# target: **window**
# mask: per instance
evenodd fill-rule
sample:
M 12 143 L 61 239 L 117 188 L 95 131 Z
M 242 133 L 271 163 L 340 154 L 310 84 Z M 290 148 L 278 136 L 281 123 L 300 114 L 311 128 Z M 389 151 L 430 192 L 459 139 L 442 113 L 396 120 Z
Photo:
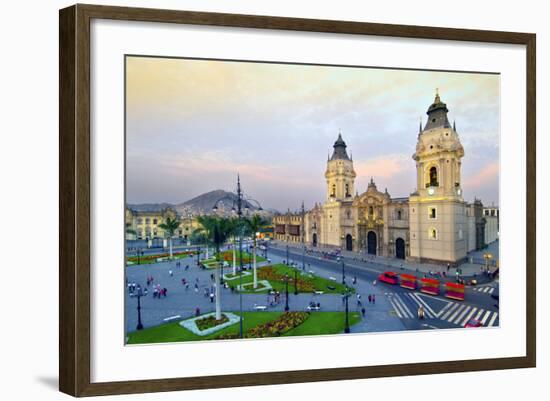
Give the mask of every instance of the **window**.
M 336 189 L 336 185 L 334 184 L 332 184 L 331 195 L 329 196 L 334 197 L 335 197 L 336 193 L 335 195 Z
M 142 218 L 138 218 L 137 220 L 137 224 L 139 225 L 142 224 L 143 221 Z
M 459 229 L 458 233 L 458 237 L 459 239 L 463 239 L 463 230 L 461 229 Z
M 436 219 L 436 208 L 434 207 L 430 207 L 429 210 L 429 218 L 432 219 Z
M 429 180 L 430 186 L 438 186 L 438 179 L 437 168 L 434 166 L 430 168 L 429 173 Z
M 157 219 L 153 219 L 153 224 L 155 224 L 156 225 L 158 220 Z
M 146 218 L 145 221 L 146 224 L 150 224 L 150 219 L 148 218 Z
M 402 218 L 402 212 L 403 211 L 399 210 L 398 209 L 397 214 L 396 216 L 397 220 L 401 220 Z
M 349 184 L 345 184 L 345 195 L 346 197 L 350 197 L 351 196 L 349 190 Z
M 430 228 L 429 231 L 429 238 L 435 240 L 437 239 L 437 230 L 434 228 Z
M 372 215 L 374 214 L 374 210 L 373 206 L 369 206 L 369 215 L 373 216 Z

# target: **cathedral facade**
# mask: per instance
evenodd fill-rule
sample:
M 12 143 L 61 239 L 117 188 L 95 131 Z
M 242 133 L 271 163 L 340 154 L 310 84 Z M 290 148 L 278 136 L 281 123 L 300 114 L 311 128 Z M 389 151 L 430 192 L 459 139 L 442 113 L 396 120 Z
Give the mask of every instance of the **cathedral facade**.
M 355 191 L 355 172 L 352 158 L 348 155 L 347 146 L 340 134 L 333 146 L 332 156 L 328 159 L 325 173 L 326 187 L 326 201 L 305 212 L 282 215 L 274 217 L 275 239 L 285 241 L 302 243 L 307 246 L 318 246 L 422 262 L 456 263 L 465 259 L 468 252 L 485 246 L 485 228 L 486 220 L 483 216 L 483 206 L 478 199 L 470 204 L 464 201 L 461 184 L 461 161 L 464 151 L 454 124 L 450 125 L 447 115 L 448 108 L 437 93 L 427 112 L 428 119 L 424 127 L 420 126 L 417 141 L 416 150 L 412 157 L 416 171 L 416 190 L 407 197 L 392 198 L 387 190 L 379 191 L 372 177 L 366 190 L 360 194 Z

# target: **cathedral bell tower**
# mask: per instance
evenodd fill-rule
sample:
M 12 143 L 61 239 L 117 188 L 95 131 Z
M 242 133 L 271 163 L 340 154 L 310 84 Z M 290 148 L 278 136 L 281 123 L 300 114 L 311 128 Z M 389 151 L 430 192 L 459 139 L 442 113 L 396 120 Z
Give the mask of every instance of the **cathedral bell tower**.
M 456 125 L 451 126 L 449 122 L 447 105 L 442 101 L 437 91 L 434 101 L 427 110 L 428 119 L 424 127 L 420 126 L 415 153 L 412 157 L 416 164 L 417 176 L 417 191 L 410 195 L 409 208 L 411 236 L 410 241 L 410 255 L 412 259 L 431 261 L 456 262 L 466 256 L 466 248 L 465 233 L 466 229 L 465 210 L 465 204 L 462 197 L 461 178 L 461 160 L 464 155 L 464 151 L 456 130 Z
M 348 155 L 346 149 L 347 145 L 343 140 L 340 132 L 338 138 L 333 146 L 334 149 L 332 155 L 328 160 L 325 175 L 327 187 L 327 201 L 352 201 L 355 191 L 354 183 L 356 176 L 353 166 L 353 161 Z

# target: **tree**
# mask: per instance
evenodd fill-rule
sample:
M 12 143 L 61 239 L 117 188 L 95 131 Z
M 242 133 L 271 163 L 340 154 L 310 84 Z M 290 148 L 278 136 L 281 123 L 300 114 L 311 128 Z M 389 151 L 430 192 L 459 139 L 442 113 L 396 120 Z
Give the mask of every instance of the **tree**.
M 232 219 L 214 216 L 198 216 L 197 220 L 200 226 L 196 231 L 203 234 L 207 238 L 208 242 L 214 246 L 216 251 L 215 255 L 218 262 L 215 272 L 216 294 L 216 320 L 221 319 L 220 283 L 220 270 L 222 261 L 220 261 L 220 249 L 227 241 L 232 234 L 234 227 Z
M 248 229 L 253 239 L 253 288 L 256 289 L 257 287 L 257 264 L 256 260 L 257 250 L 257 239 L 256 234 L 263 228 L 264 228 L 270 224 L 258 214 L 254 214 L 251 218 L 247 218 L 245 221 Z
M 130 234 L 136 236 L 137 236 L 137 232 L 133 229 L 131 227 L 131 223 L 126 223 L 126 234 Z
M 167 217 L 165 222 L 158 225 L 158 227 L 162 229 L 162 230 L 169 235 L 169 258 L 172 259 L 173 255 L 172 238 L 175 232 L 178 228 L 180 224 L 180 221 L 176 219 L 177 218 L 172 219 L 169 217 Z

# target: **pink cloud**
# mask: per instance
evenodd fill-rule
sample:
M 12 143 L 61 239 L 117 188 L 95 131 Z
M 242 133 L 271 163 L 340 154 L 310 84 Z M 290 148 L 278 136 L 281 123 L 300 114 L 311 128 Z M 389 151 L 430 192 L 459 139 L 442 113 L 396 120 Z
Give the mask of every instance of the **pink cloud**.
M 472 188 L 478 188 L 483 186 L 498 179 L 499 171 L 499 166 L 498 162 L 493 162 L 485 166 L 474 175 L 464 178 L 464 186 Z
M 363 161 L 355 162 L 354 167 L 358 177 L 375 177 L 390 178 L 395 176 L 408 169 L 414 168 L 414 163 L 410 158 L 402 154 L 394 154 L 377 157 L 373 159 Z

